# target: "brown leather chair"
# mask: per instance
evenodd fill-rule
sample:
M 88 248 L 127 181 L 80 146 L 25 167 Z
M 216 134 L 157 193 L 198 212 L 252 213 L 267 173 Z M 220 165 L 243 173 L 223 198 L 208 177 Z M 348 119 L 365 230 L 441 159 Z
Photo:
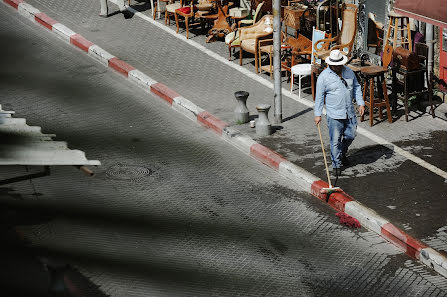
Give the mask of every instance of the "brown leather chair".
M 251 53 L 255 55 L 255 63 L 256 73 L 260 72 L 259 71 L 259 41 L 263 39 L 268 39 L 273 37 L 273 15 L 265 15 L 260 21 L 255 24 L 251 26 L 240 28 L 239 38 L 240 40 L 240 65 L 242 65 L 244 51 Z

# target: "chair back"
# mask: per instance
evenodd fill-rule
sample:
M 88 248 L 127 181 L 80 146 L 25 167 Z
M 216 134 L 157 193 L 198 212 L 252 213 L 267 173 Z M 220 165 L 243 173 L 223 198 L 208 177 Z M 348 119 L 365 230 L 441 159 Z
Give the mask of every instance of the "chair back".
M 312 47 L 311 64 L 321 64 L 321 59 L 316 58 L 315 51 L 316 51 L 315 44 L 316 42 L 325 38 L 326 37 L 326 33 L 323 31 L 319 30 L 314 27 L 313 26 L 312 41 Z M 324 45 L 320 43 L 319 46 L 318 44 L 319 49 Z
M 337 44 L 346 45 L 342 50 L 347 54 L 350 54 L 353 46 L 356 34 L 357 26 L 357 19 L 358 7 L 353 4 L 345 4 L 344 7 L 342 17 L 342 27 L 340 33 L 336 42 Z
M 389 44 L 387 44 L 384 48 L 384 49 L 382 57 L 382 65 L 385 71 L 386 70 L 387 70 L 390 63 L 391 63 L 393 56 L 393 47 Z
M 423 63 L 426 68 L 428 64 L 428 54 L 429 50 L 427 45 L 423 43 L 416 43 L 415 46 L 415 52 L 419 57 L 419 61 L 422 65 Z
M 261 11 L 262 7 L 264 4 L 264 2 L 260 2 L 262 3 L 259 3 L 255 11 L 255 13 L 253 17 L 253 24 L 257 23 L 260 20 L 261 16 Z

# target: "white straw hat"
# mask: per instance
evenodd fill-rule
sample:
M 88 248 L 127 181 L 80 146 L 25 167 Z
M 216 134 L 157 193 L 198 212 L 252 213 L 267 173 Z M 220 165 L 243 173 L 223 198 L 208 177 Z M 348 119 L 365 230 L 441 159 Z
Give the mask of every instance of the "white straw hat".
M 329 56 L 325 59 L 325 62 L 329 65 L 342 65 L 346 64 L 347 60 L 348 60 L 346 56 L 341 53 L 340 50 L 334 50 L 332 51 L 331 51 Z

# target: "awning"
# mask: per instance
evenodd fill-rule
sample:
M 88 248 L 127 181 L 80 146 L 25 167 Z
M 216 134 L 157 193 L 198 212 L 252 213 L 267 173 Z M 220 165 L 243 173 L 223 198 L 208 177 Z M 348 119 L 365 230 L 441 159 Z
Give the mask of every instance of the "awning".
M 420 21 L 422 21 L 439 27 L 443 27 L 447 28 L 447 0 L 396 0 L 394 6 L 394 10 L 398 13 Z

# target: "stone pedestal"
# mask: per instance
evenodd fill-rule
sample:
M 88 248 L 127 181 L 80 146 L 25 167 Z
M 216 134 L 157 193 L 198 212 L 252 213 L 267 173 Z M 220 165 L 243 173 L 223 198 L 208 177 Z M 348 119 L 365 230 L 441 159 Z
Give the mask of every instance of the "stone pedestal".
M 235 114 L 235 118 L 236 122 L 240 124 L 249 122 L 249 111 L 246 105 L 246 102 L 249 95 L 249 93 L 245 91 L 238 91 L 234 93 L 235 99 L 236 97 L 237 103 L 236 108 L 234 112 Z
M 257 106 L 256 107 L 256 108 L 258 112 L 258 117 L 256 121 L 256 131 L 257 135 L 261 136 L 265 136 L 273 134 L 272 133 L 272 128 L 271 124 L 268 119 L 268 113 L 271 106 L 267 104 L 261 104 Z

